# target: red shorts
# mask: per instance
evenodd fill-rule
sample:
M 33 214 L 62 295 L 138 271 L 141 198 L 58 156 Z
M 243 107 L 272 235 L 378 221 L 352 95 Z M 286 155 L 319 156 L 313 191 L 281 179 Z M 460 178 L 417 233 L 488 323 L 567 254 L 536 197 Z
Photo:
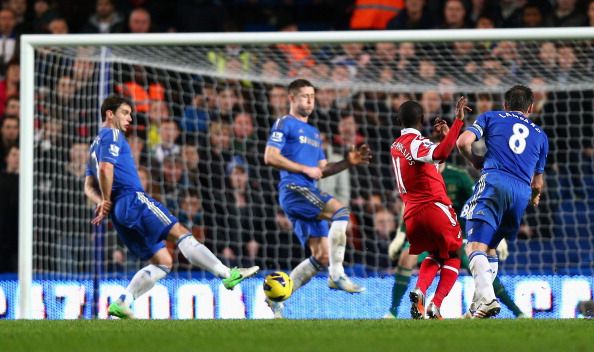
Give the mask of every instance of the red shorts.
M 442 259 L 446 259 L 450 257 L 450 253 L 458 250 L 462 245 L 462 236 L 456 214 L 452 206 L 445 205 L 441 203 L 430 203 L 409 216 L 405 221 L 407 238 L 410 243 L 410 248 L 409 253 L 417 255 L 427 251 L 437 256 Z

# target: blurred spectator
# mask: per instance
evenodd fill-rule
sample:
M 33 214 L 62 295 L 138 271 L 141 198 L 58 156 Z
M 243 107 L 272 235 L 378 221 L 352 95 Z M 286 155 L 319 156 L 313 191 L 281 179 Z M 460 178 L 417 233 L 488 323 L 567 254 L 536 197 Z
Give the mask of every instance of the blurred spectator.
M 414 75 L 415 69 L 418 65 L 418 56 L 417 56 L 415 44 L 411 42 L 403 42 L 399 44 L 398 49 L 397 73 L 396 75 L 399 81 L 404 83 L 408 83 Z
M 423 83 L 427 83 L 434 84 L 437 80 L 437 68 L 435 64 L 431 59 L 427 59 L 423 58 L 419 62 L 417 70 L 417 76 L 419 80 Z
M 13 145 L 6 152 L 1 161 L 5 165 L 0 172 L 0 194 L 2 194 L 2 200 L 0 204 L 0 236 L 0 273 L 17 273 L 18 267 L 18 230 L 19 208 L 19 150 L 17 146 Z
M 126 138 L 130 147 L 133 158 L 137 167 L 141 165 L 146 165 L 147 161 L 147 157 L 145 149 L 145 141 L 137 135 L 131 135 Z
M 477 28 L 493 28 L 498 27 L 501 22 L 501 10 L 498 5 L 497 1 L 483 0 L 471 0 L 471 7 L 469 13 L 469 20 L 476 25 Z M 478 26 L 482 19 L 483 21 L 487 20 L 490 21 L 493 27 L 486 27 Z
M 151 15 L 146 9 L 142 8 L 137 8 L 131 11 L 128 18 L 128 31 L 131 33 L 147 33 L 151 32 Z
M 238 112 L 234 117 L 232 126 L 234 139 L 233 140 L 233 146 L 235 154 L 243 155 L 249 161 L 250 157 L 258 155 L 257 142 L 252 115 L 246 112 Z
M 154 146 L 151 150 L 151 154 L 155 161 L 162 165 L 164 159 L 173 156 L 177 156 L 181 155 L 181 148 L 177 141 L 180 134 L 179 128 L 176 122 L 170 118 L 166 120 L 162 121 L 160 127 L 159 126 L 160 143 Z
M 541 7 L 535 3 L 528 3 L 523 7 L 522 12 L 522 22 L 521 27 L 528 28 L 541 27 L 545 26 L 544 20 L 544 16 Z
M 356 0 L 354 6 L 350 21 L 350 29 L 357 30 L 380 29 L 385 29 L 390 20 L 399 14 L 399 13 L 404 7 L 404 0 Z
M 576 56 L 575 49 L 571 44 L 563 44 L 558 47 L 558 64 L 557 79 L 558 83 L 564 85 L 572 83 L 577 81 L 583 77 L 583 75 L 578 68 L 579 63 Z
M 182 150 L 182 159 L 184 163 L 184 179 L 186 179 L 188 183 L 187 187 L 191 191 L 196 192 L 200 190 L 200 179 L 199 165 L 200 159 L 198 151 L 195 145 L 189 144 L 185 144 L 181 146 Z
M 288 68 L 288 76 L 297 76 L 297 70 L 302 67 L 312 67 L 315 63 L 311 50 L 307 44 L 297 44 L 292 43 L 288 44 L 277 44 L 276 46 L 283 55 Z M 281 32 L 294 32 L 298 31 L 298 26 L 294 23 L 290 23 L 281 28 Z M 300 74 L 299 77 L 303 77 Z
M 14 116 L 5 116 L 1 123 L 0 136 L 0 170 L 4 170 L 6 166 L 5 160 L 12 146 L 18 146 L 19 140 L 19 121 L 18 117 Z
M 124 18 L 120 13 L 116 11 L 114 0 L 97 0 L 96 2 L 95 13 L 90 16 L 86 25 L 81 30 L 82 33 L 122 33 L 124 30 L 125 22 Z
M 429 29 L 435 27 L 435 23 L 430 12 L 425 8 L 426 0 L 405 0 L 405 8 L 388 22 L 386 29 L 394 30 L 419 29 Z
M 63 171 L 52 186 L 51 194 L 53 195 L 51 201 L 55 202 L 57 206 L 53 205 L 52 209 L 60 225 L 60 232 L 50 235 L 50 239 L 55 242 L 56 253 L 49 254 L 54 261 L 59 273 L 80 274 L 89 272 L 91 261 L 91 237 L 94 231 L 92 226 L 88 220 L 93 213 L 94 205 L 89 202 L 84 192 L 85 174 L 89 155 L 88 151 L 89 147 L 86 143 L 73 143 L 68 152 L 68 161 L 62 164 Z
M 335 103 L 336 107 L 341 109 L 345 109 L 351 106 L 352 100 L 352 91 L 350 85 L 352 81 L 352 77 L 349 70 L 347 66 L 343 65 L 336 65 L 332 68 L 331 79 L 337 86 L 336 90 Z
M 14 96 L 18 97 L 20 92 L 19 93 L 20 81 L 20 65 L 18 61 L 14 60 L 7 64 L 9 65 L 6 68 L 4 79 L 0 80 L 0 117 L 7 113 L 3 110 L 8 102 L 9 97 Z
M 479 16 L 475 23 L 475 28 L 480 29 L 491 29 L 496 28 L 496 23 L 493 17 L 486 15 L 483 15 Z
M 44 33 L 51 32 L 49 29 L 49 23 L 54 19 L 60 17 L 53 0 L 35 0 L 33 8 L 34 12 L 34 17 L 32 21 L 32 28 L 34 33 Z
M 522 10 L 523 6 L 527 3 L 527 0 L 500 0 L 499 4 L 501 9 L 502 22 L 502 26 L 506 28 L 513 28 L 520 27 L 522 22 Z
M 438 28 L 445 29 L 454 29 L 469 28 L 471 27 L 467 19 L 467 13 L 466 9 L 462 0 L 446 0 L 444 7 L 443 14 L 443 24 Z
M 227 123 L 231 123 L 233 119 L 233 115 L 234 111 L 240 110 L 240 99 L 235 89 L 228 86 L 218 90 L 217 95 L 217 108 L 216 115 L 219 120 Z
M 47 27 L 47 30 L 52 34 L 68 34 L 69 32 L 69 28 L 67 23 L 65 19 L 63 18 L 53 18 L 49 23 Z
M 160 185 L 154 182 L 150 173 L 145 166 L 140 165 L 138 168 L 138 175 L 142 186 L 146 193 L 150 195 L 153 198 L 162 203 L 161 189 Z
M 281 79 L 282 75 L 281 70 L 279 64 L 275 61 L 271 59 L 266 59 L 261 65 L 260 70 L 260 74 L 270 80 L 277 80 Z
M 128 67 L 123 66 L 118 69 L 124 72 L 129 73 L 131 77 L 126 77 L 123 83 L 114 85 L 116 93 L 121 94 L 129 98 L 134 104 L 136 113 L 145 113 L 149 110 L 150 102 L 156 100 L 161 101 L 165 100 L 165 89 L 159 82 L 147 82 L 147 68 L 139 65 L 132 65 Z
M 396 232 L 396 222 L 394 214 L 387 210 L 381 208 L 373 214 L 373 236 L 366 236 L 365 246 L 366 252 L 366 264 L 371 267 L 377 268 L 382 271 L 387 271 L 391 265 L 391 261 L 388 256 L 388 248 L 390 243 Z
M 203 244 L 205 241 L 203 222 L 203 213 L 202 202 L 197 192 L 189 191 L 182 196 L 178 216 L 180 223 L 190 230 L 195 238 Z
M 588 21 L 587 25 L 590 26 L 594 26 L 594 0 L 590 0 L 589 5 L 588 3 L 587 13 Z
M 20 162 L 20 158 L 19 160 L 20 154 L 19 149 L 17 145 L 12 145 L 8 150 L 8 152 L 4 158 L 4 162 L 5 166 L 1 171 L 10 174 L 19 174 L 20 166 L 19 168 Z
M 274 117 L 279 117 L 284 116 L 288 114 L 288 97 L 287 92 L 285 87 L 281 85 L 274 85 L 268 89 L 268 114 Z
M 197 132 L 208 132 L 208 125 L 209 119 L 208 106 L 209 98 L 212 99 L 206 93 L 207 88 L 205 86 L 201 91 L 197 91 L 192 99 L 192 103 L 185 107 L 183 116 L 181 122 L 182 131 L 186 134 L 184 138 L 189 138 L 189 135 L 193 135 Z
M 13 11 L 15 19 L 15 32 L 19 35 L 21 34 L 32 33 L 32 29 L 31 22 L 29 18 L 27 18 L 27 6 L 28 8 L 27 0 L 8 0 L 5 5 L 7 9 Z
M 398 60 L 398 48 L 396 43 L 390 42 L 380 42 L 375 44 L 375 49 L 371 57 L 372 63 L 372 67 L 377 69 L 381 69 L 383 67 L 391 67 L 396 68 L 396 64 Z
M 20 99 L 19 95 L 12 95 L 7 98 L 6 103 L 4 107 L 4 115 L 7 116 L 15 116 L 20 118 Z
M 348 205 L 350 204 L 351 194 L 350 173 L 349 169 L 344 170 L 344 171 L 329 177 L 318 180 L 318 185 L 321 191 L 332 195 L 343 204 Z M 326 156 L 326 160 L 331 163 L 340 161 L 344 159 L 343 148 L 337 148 L 330 143 L 326 134 L 322 134 L 323 148 Z
M 428 90 L 423 92 L 420 103 L 423 107 L 423 109 L 425 120 L 425 126 L 424 135 L 431 135 L 433 128 L 433 122 L 436 117 L 447 117 L 449 112 L 448 105 L 443 105 L 439 92 L 435 90 Z
M 341 152 L 347 150 L 353 146 L 357 147 L 364 143 L 365 138 L 359 131 L 359 127 L 357 123 L 353 114 L 345 114 L 341 116 L 340 121 L 338 125 L 338 134 L 334 136 L 333 142 L 335 146 L 341 147 L 342 151 L 338 151 Z
M 164 158 L 161 169 L 163 176 L 161 184 L 161 191 L 162 199 L 167 208 L 171 209 L 172 213 L 176 214 L 179 208 L 181 196 L 187 191 L 188 187 L 187 181 L 184 177 L 184 167 L 182 159 L 177 155 L 170 155 Z
M 241 267 L 248 267 L 258 265 L 261 269 L 266 268 L 266 257 L 262 251 L 262 247 L 260 243 L 254 239 L 250 239 L 245 245 L 245 252 L 241 260 Z
M 15 15 L 13 11 L 7 8 L 0 10 L 0 34 L 1 38 L 0 49 L 0 78 L 5 76 L 7 69 L 7 65 L 13 58 L 18 57 L 18 34 L 15 30 Z
M 545 18 L 545 25 L 552 27 L 573 27 L 587 25 L 587 16 L 576 7 L 577 0 L 557 0 L 556 5 L 551 13 L 548 14 Z
M 146 128 L 146 133 L 147 145 L 149 149 L 153 149 L 158 144 L 162 143 L 160 127 L 164 120 L 165 121 L 170 120 L 170 114 L 168 105 L 164 101 L 160 100 L 151 100 L 149 110 L 147 114 L 148 125 Z M 139 124 L 146 123 L 147 121 L 138 121 Z M 142 130 L 144 128 L 139 126 L 139 130 Z

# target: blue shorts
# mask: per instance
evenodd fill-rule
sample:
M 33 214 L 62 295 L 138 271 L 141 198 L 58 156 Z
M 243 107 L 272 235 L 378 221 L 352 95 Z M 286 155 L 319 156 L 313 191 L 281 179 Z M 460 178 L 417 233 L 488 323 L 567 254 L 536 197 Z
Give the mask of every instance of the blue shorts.
M 473 194 L 462 209 L 461 216 L 467 220 L 465 228 L 468 242 L 478 242 L 486 244 L 491 248 L 495 248 L 503 238 L 514 239 L 517 234 L 522 218 L 529 203 L 531 195 L 531 189 L 529 185 L 518 179 L 495 172 L 490 172 L 482 175 L 475 185 Z M 480 226 L 481 222 L 485 223 L 489 226 Z
M 329 228 L 327 221 L 318 219 L 319 214 L 320 214 L 329 200 L 333 198 L 329 193 L 321 192 L 318 188 L 311 186 L 302 186 L 291 183 L 280 187 L 279 202 L 283 210 L 293 225 L 294 231 L 302 245 L 306 247 L 309 237 L 327 237 Z
M 172 227 L 178 222 L 178 219 L 174 216 L 161 204 L 145 193 L 141 192 L 137 192 L 123 195 L 115 201 L 115 205 L 111 215 L 112 222 L 120 238 L 131 252 L 138 257 L 144 260 L 150 259 L 156 252 L 165 247 L 164 241 Z

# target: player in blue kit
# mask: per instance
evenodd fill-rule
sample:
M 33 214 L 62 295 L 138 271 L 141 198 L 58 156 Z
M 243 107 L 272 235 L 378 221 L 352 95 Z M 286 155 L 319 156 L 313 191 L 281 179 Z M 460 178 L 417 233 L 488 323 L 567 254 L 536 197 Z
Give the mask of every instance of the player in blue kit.
M 353 146 L 343 161 L 328 163 L 323 150 L 319 130 L 308 123 L 308 118 L 314 109 L 315 89 L 309 81 L 302 79 L 297 79 L 288 86 L 290 105 L 289 114 L 277 120 L 271 130 L 265 151 L 265 163 L 280 170 L 279 201 L 282 208 L 293 224 L 294 231 L 303 246 L 309 245 L 312 256 L 299 264 L 290 274 L 294 283 L 293 292 L 305 284 L 324 267 L 328 266 L 329 271 L 328 286 L 333 289 L 337 289 L 352 293 L 361 293 L 365 289 L 351 281 L 345 274 L 343 265 L 346 243 L 346 231 L 350 210 L 331 195 L 320 191 L 315 182 L 321 178 L 333 175 L 355 165 L 368 164 L 371 158 L 371 153 L 368 145 Z M 268 301 L 276 317 L 282 317 L 283 303 Z M 330 229 L 326 221 L 331 221 Z
M 475 185 L 473 194 L 463 207 L 461 216 L 467 219 L 466 230 L 468 241 L 466 249 L 470 261 L 469 266 L 475 281 L 475 294 L 471 308 L 474 318 L 487 318 L 499 314 L 500 306 L 495 296 L 492 283 L 498 272 L 498 260 L 496 248 L 503 237 L 509 240 L 515 238 L 523 215 L 528 205 L 538 206 L 544 181 L 543 175 L 548 149 L 548 141 L 545 131 L 527 118 L 533 108 L 533 94 L 531 89 L 517 84 L 505 93 L 504 111 L 490 111 L 479 116 L 474 124 L 461 134 L 457 141 L 458 148 L 462 155 L 478 169 L 482 169 L 481 176 Z M 487 152 L 483 158 L 472 154 L 471 143 L 482 138 L 486 140 Z
M 108 307 L 108 314 L 121 318 L 134 318 L 130 305 L 137 298 L 151 289 L 157 281 L 166 276 L 172 268 L 172 258 L 164 244 L 164 240 L 175 242 L 182 253 L 192 264 L 207 270 L 221 278 L 225 287 L 231 289 L 246 278 L 252 276 L 260 269 L 256 266 L 247 269 L 239 268 L 228 268 L 207 248 L 196 240 L 188 229 L 181 225 L 176 218 L 161 204 L 145 193 L 141 185 L 129 144 L 124 135 L 132 120 L 132 104 L 123 97 L 111 96 L 102 101 L 101 114 L 104 122 L 102 128 L 90 147 L 90 156 L 86 172 L 85 193 L 97 206 L 96 216 L 91 222 L 97 226 L 109 215 L 120 238 L 134 255 L 151 263 L 136 273 L 122 295 Z

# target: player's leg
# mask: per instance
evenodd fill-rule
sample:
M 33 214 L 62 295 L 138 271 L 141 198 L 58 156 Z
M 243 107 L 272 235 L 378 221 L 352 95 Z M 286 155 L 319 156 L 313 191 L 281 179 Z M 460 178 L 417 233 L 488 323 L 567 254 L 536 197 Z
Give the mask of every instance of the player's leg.
M 362 292 L 366 289 L 358 285 L 351 281 L 345 274 L 343 264 L 346 247 L 346 232 L 349 219 L 350 211 L 348 207 L 344 207 L 338 200 L 331 198 L 326 203 L 322 211 L 319 216 L 319 218 L 331 221 L 328 239 L 329 245 L 329 278 L 328 283 L 330 288 L 343 290 L 350 293 L 357 293 Z
M 457 251 L 452 251 L 449 258 L 443 260 L 439 282 L 432 302 L 427 307 L 427 316 L 431 319 L 443 319 L 440 312 L 441 305 L 445 297 L 449 294 L 457 279 L 459 274 L 460 262 Z
M 133 318 L 133 314 L 130 308 L 131 304 L 139 297 L 154 287 L 155 283 L 166 276 L 170 271 L 172 267 L 172 258 L 166 248 L 160 248 L 150 259 L 150 264 L 139 270 L 134 276 L 126 288 L 124 293 L 116 301 L 111 303 L 108 309 L 108 314 L 114 316 L 124 319 L 128 319 Z
M 392 289 L 391 304 L 389 312 L 393 317 L 397 317 L 398 312 L 398 308 L 407 289 L 411 279 L 412 271 L 417 262 L 418 256 L 410 254 L 408 244 L 407 247 L 401 252 L 396 270 L 394 275 L 395 281 Z
M 305 259 L 294 268 L 289 275 L 293 281 L 293 292 L 309 282 L 318 272 L 328 265 L 328 226 L 326 221 L 321 221 L 317 220 L 311 221 L 297 219 L 289 215 L 289 219 L 292 221 L 294 232 L 302 246 L 308 245 L 312 254 L 309 258 Z M 266 301 L 273 313 L 275 318 L 283 318 L 284 302 L 275 302 L 268 299 Z
M 469 267 L 475 282 L 475 289 L 478 305 L 473 316 L 482 318 L 497 315 L 500 309 L 493 288 L 493 269 L 496 263 L 489 261 L 489 256 L 493 257 L 493 252 L 489 250 L 489 245 L 494 237 L 496 229 L 486 222 L 481 220 L 468 220 L 466 224 L 468 236 L 468 243 L 465 248 L 469 259 Z
M 188 229 L 177 222 L 171 229 L 166 239 L 175 243 L 182 253 L 191 264 L 206 270 L 223 279 L 223 284 L 227 289 L 231 289 L 244 280 L 256 274 L 260 268 L 257 265 L 249 268 L 229 268 L 222 263 L 206 246 L 196 240 Z

